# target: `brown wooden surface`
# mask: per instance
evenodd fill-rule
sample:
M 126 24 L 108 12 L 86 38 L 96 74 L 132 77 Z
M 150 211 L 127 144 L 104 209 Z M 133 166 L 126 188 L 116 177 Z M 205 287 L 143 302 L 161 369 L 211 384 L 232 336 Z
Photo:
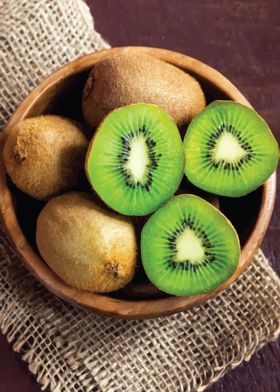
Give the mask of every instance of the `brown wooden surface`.
M 192 1 L 182 0 L 88 0 L 94 10 L 95 26 L 112 46 L 135 45 L 144 45 L 157 46 L 179 51 L 198 58 L 218 69 L 231 79 L 245 94 L 260 113 L 264 116 L 279 139 L 279 103 L 280 99 L 279 78 L 280 63 L 279 50 L 279 1 L 238 1 L 196 0 Z M 280 390 L 280 340 L 276 343 L 270 344 L 253 356 L 249 363 L 242 364 L 209 389 L 212 392 L 243 392 L 275 392 Z M 0 392 L 31 392 L 40 390 L 26 370 L 22 370 L 22 365 L 14 353 L 10 352 L 2 337 L 0 340 Z M 264 249 L 275 269 L 279 274 L 280 266 L 277 260 L 280 253 L 280 207 L 278 199 L 270 227 L 263 245 Z

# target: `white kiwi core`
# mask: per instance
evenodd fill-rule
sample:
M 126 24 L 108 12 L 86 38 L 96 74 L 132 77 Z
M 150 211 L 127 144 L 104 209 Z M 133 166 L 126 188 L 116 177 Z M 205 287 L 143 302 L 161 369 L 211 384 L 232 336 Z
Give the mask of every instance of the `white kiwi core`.
M 217 141 L 213 152 L 213 156 L 216 162 L 223 161 L 233 163 L 237 162 L 247 154 L 247 153 L 240 145 L 237 139 L 230 133 L 224 132 Z
M 194 231 L 187 227 L 177 239 L 176 243 L 177 253 L 175 259 L 176 262 L 183 262 L 187 260 L 193 264 L 197 263 L 203 260 L 205 254 L 203 246 L 200 238 L 196 235 Z
M 130 152 L 126 166 L 130 172 L 132 177 L 133 177 L 135 182 L 141 181 L 145 177 L 145 173 L 147 168 L 147 166 L 150 162 L 148 151 L 148 147 L 145 140 L 144 136 L 140 136 L 131 140 L 130 147 Z

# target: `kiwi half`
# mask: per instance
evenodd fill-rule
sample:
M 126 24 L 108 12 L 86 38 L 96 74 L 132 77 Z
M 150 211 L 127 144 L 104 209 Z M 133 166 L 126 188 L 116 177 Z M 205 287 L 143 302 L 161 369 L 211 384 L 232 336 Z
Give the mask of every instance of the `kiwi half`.
M 148 278 L 161 290 L 172 295 L 187 296 L 208 292 L 216 288 L 230 277 L 236 269 L 239 261 L 240 249 L 238 235 L 233 227 L 223 214 L 210 204 L 199 197 L 192 195 L 180 195 L 173 198 L 153 214 L 144 226 L 141 235 L 141 250 L 143 265 Z
M 245 195 L 260 186 L 276 169 L 279 157 L 279 151 L 278 144 L 265 121 L 253 110 L 236 102 L 228 101 L 215 101 L 193 119 L 188 128 L 184 140 L 184 148 L 186 159 L 185 173 L 190 182 L 203 190 L 220 195 L 234 197 Z
M 129 297 L 146 298 L 152 299 L 165 297 L 168 295 L 160 290 L 149 280 L 144 272 L 141 267 L 143 263 L 139 263 L 140 268 L 138 269 L 138 273 L 136 274 L 136 278 L 133 283 L 126 286 L 122 289 L 122 293 Z M 192 186 L 190 183 L 180 184 L 185 186 L 184 187 L 180 187 L 178 191 L 182 191 L 180 194 L 190 193 L 190 192 L 202 198 L 210 203 L 219 210 L 220 208 L 220 204 L 218 196 L 210 194 Z M 137 234 L 141 234 L 142 229 L 144 225 L 147 221 L 149 217 L 137 217 L 133 219 L 134 226 Z M 187 191 L 183 192 L 184 188 L 188 188 Z M 198 194 L 193 192 L 197 192 L 198 190 Z M 188 189 L 190 188 L 193 190 Z
M 182 142 L 179 132 L 174 122 L 163 109 L 151 104 L 134 104 L 113 111 L 104 120 L 96 132 L 87 152 L 86 171 L 89 181 L 96 192 L 109 207 L 125 215 L 132 215 L 139 216 L 146 215 L 154 211 L 174 194 L 182 179 L 184 168 L 184 158 Z

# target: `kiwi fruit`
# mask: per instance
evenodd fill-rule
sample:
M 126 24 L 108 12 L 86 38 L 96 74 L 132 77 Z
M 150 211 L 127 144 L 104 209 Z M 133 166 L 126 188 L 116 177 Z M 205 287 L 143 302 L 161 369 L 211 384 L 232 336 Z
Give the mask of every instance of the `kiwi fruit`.
M 186 160 L 185 173 L 189 181 L 198 187 L 209 192 L 219 195 L 233 197 L 239 197 L 247 194 L 263 184 L 276 169 L 279 157 L 279 151 L 278 144 L 265 121 L 252 109 L 233 101 L 215 101 L 193 119 L 188 128 L 184 140 L 184 149 Z
M 97 206 L 86 193 L 74 192 L 69 192 L 51 199 L 40 212 L 37 222 L 36 237 L 37 246 L 42 257 L 54 272 L 67 284 L 78 289 L 101 293 L 115 291 L 129 283 L 133 277 L 136 263 L 136 240 L 134 227 L 128 218 L 122 217 L 104 210 Z
M 144 216 L 154 211 L 174 194 L 181 182 L 184 170 L 184 157 L 181 136 L 174 122 L 163 109 L 151 104 L 135 104 L 114 110 L 106 117 L 97 130 L 88 149 L 85 166 L 88 179 L 93 188 L 102 200 L 111 208 L 125 215 Z
M 88 123 L 94 127 L 97 127 L 106 115 L 113 110 L 120 107 L 135 103 L 143 102 L 157 105 L 163 108 L 174 120 L 178 127 L 186 124 L 205 107 L 205 99 L 204 94 L 198 82 L 193 77 L 172 65 L 148 55 L 135 53 L 124 50 L 122 53 L 109 56 L 96 63 L 91 72 L 86 82 L 83 93 L 82 106 L 84 116 Z
M 129 297 L 146 298 L 152 299 L 159 298 L 166 296 L 166 294 L 160 290 L 152 283 L 148 280 L 146 275 L 141 267 L 143 263 L 139 263 L 138 268 L 139 266 L 138 272 L 136 272 L 136 276 L 132 284 L 127 285 L 122 289 L 122 293 Z M 187 188 L 188 192 L 191 192 L 207 201 L 211 204 L 218 209 L 220 209 L 220 204 L 218 196 L 210 194 L 199 189 L 194 187 L 189 183 L 187 187 L 184 183 L 184 188 Z M 144 217 L 137 217 L 133 219 L 134 227 L 136 228 L 137 238 L 138 240 L 138 234 L 141 234 L 142 228 L 149 218 L 149 215 Z M 187 193 L 183 192 L 183 187 L 180 187 L 181 193 Z M 198 192 L 200 193 L 194 193 L 194 191 Z
M 231 277 L 238 265 L 240 252 L 240 246 L 238 236 L 232 225 L 220 211 L 198 196 L 188 194 L 174 197 L 152 215 L 144 226 L 141 235 L 141 250 L 143 265 L 146 273 L 151 282 L 161 290 L 169 294 L 180 296 L 189 296 L 208 292 L 214 289 Z
M 4 147 L 3 156 L 7 172 L 14 183 L 19 189 L 36 199 L 45 199 L 76 186 L 83 173 L 84 161 L 88 143 L 79 126 L 77 123 L 69 119 L 54 115 L 46 115 L 27 119 L 15 126 L 8 134 Z

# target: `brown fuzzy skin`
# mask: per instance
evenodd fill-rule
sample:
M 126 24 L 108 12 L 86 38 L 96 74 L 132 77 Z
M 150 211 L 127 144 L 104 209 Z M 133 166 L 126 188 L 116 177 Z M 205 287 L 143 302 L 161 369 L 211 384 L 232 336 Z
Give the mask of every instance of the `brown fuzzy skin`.
M 148 55 L 138 54 L 128 54 L 124 53 L 108 57 L 100 61 L 94 66 L 84 87 L 82 105 L 84 116 L 88 123 L 96 128 L 105 116 L 111 111 L 119 107 L 141 102 L 154 104 L 163 108 L 174 120 L 178 127 L 185 125 L 190 122 L 192 118 L 205 108 L 206 103 L 204 94 L 198 82 L 192 77 L 178 68 Z
M 123 287 L 132 280 L 136 265 L 137 248 L 135 231 L 130 219 L 105 211 L 95 204 L 86 193 L 70 192 L 54 198 L 48 202 L 39 215 L 37 223 L 36 238 L 38 248 L 41 255 L 46 262 L 61 279 L 71 286 L 83 290 L 91 291 L 100 293 L 114 291 Z
M 19 124 L 8 134 L 3 153 L 4 160 L 7 172 L 17 187 L 34 198 L 39 199 L 45 199 L 76 186 L 83 172 L 83 166 L 88 143 L 80 128 L 76 122 L 59 116 L 51 115 L 47 115 L 26 119 Z

